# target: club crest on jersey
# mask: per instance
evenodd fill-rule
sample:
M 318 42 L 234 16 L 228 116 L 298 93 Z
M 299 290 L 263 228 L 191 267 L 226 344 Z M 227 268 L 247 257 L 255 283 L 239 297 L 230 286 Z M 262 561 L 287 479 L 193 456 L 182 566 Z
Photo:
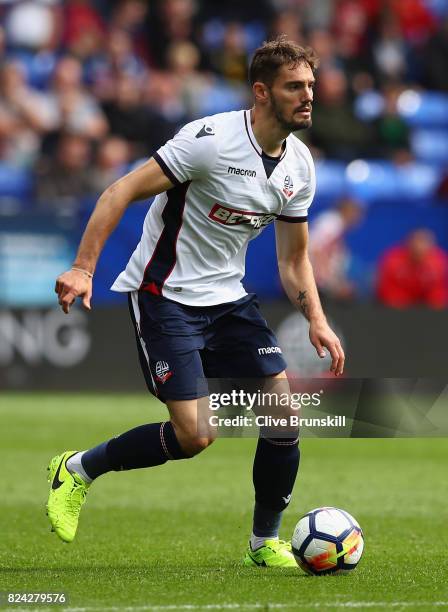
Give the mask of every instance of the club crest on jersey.
M 292 196 L 293 192 L 293 183 L 292 179 L 290 175 L 286 175 L 284 181 L 284 186 L 282 191 L 288 198 Z
M 245 224 L 250 225 L 255 229 L 259 229 L 267 225 L 276 219 L 277 215 L 238 210 L 229 208 L 217 203 L 212 208 L 208 216 L 212 220 L 225 225 L 231 226 Z
M 172 371 L 171 373 L 169 365 L 167 362 L 163 361 L 158 361 L 156 364 L 155 368 L 156 374 L 156 380 L 162 383 L 163 385 L 172 375 Z

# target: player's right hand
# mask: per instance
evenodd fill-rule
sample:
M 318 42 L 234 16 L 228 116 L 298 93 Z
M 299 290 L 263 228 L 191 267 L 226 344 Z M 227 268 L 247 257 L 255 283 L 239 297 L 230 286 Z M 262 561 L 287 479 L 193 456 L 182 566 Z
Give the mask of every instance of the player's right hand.
M 58 296 L 59 303 L 65 314 L 69 313 L 70 308 L 78 297 L 82 298 L 83 307 L 88 310 L 91 310 L 90 302 L 92 295 L 92 279 L 84 272 L 76 270 L 69 270 L 60 275 L 56 280 L 55 291 Z

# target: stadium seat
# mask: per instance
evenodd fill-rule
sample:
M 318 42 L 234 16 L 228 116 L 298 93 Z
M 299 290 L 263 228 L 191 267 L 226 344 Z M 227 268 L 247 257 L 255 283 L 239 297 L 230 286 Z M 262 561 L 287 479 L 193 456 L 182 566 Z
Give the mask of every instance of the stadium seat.
M 393 197 L 396 193 L 397 187 L 397 174 L 394 166 L 391 162 L 378 160 L 367 160 L 359 159 L 349 163 L 345 171 L 347 181 L 348 191 L 356 197 L 368 201 Z
M 32 173 L 27 169 L 19 168 L 4 162 L 0 162 L 0 197 L 10 197 L 19 199 L 23 199 L 29 197 L 33 186 Z
M 266 38 L 267 34 L 266 29 L 261 22 L 256 20 L 257 21 L 252 21 L 244 25 L 244 29 L 246 37 L 246 46 L 249 52 L 253 53 L 257 47 L 261 45 Z
M 401 116 L 409 125 L 419 127 L 448 127 L 448 95 L 436 92 L 421 92 L 409 89 L 405 91 L 399 96 L 398 103 L 398 110 Z
M 328 197 L 335 198 L 339 198 L 345 194 L 347 187 L 345 175 L 345 165 L 343 162 L 331 160 L 321 160 L 316 163 L 316 171 L 317 185 L 316 196 L 319 198 L 324 198 Z
M 429 198 L 433 196 L 440 180 L 440 172 L 437 168 L 427 164 L 416 162 L 398 166 L 391 162 L 379 160 L 356 160 L 347 166 L 346 173 L 349 192 L 358 197 L 367 201 L 378 200 L 386 200 L 399 201 L 403 199 L 412 200 Z
M 415 199 L 424 199 L 431 198 L 434 194 L 441 179 L 441 172 L 438 168 L 418 162 L 414 162 L 403 166 L 399 166 L 396 170 L 397 176 L 397 191 L 401 198 L 411 201 Z
M 417 159 L 430 163 L 434 163 L 436 164 L 448 162 L 448 130 L 424 129 L 418 129 L 413 131 L 411 138 L 411 142 L 412 150 Z
M 363 93 L 357 97 L 354 103 L 354 112 L 358 119 L 362 121 L 372 121 L 378 118 L 384 110 L 384 98 L 378 91 L 370 90 Z

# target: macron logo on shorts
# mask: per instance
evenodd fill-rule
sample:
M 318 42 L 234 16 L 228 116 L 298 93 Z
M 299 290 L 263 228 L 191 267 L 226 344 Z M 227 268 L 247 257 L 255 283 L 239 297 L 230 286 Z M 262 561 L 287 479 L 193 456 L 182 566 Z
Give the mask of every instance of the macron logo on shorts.
M 262 355 L 274 353 L 282 353 L 282 351 L 280 347 L 276 346 L 269 346 L 271 347 L 266 347 L 258 348 L 258 351 L 259 355 Z

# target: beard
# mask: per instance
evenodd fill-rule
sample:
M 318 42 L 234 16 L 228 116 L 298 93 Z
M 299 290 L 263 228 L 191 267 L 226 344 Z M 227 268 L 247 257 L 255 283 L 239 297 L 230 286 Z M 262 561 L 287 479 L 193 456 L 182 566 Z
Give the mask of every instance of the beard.
M 277 121 L 282 129 L 290 133 L 301 130 L 310 128 L 312 124 L 311 116 L 309 119 L 288 119 L 282 111 L 280 106 L 277 102 L 274 96 L 271 91 L 271 105 L 273 113 Z M 301 110 L 299 107 L 296 111 Z

